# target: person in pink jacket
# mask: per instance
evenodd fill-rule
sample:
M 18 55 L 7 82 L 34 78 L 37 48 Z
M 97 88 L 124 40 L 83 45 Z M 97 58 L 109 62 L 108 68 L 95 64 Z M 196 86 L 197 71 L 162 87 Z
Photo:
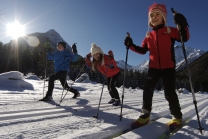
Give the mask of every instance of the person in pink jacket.
M 104 54 L 101 48 L 94 43 L 91 46 L 91 53 L 89 53 L 86 57 L 85 62 L 86 60 L 86 65 L 90 67 L 94 71 L 98 71 L 102 73 L 102 74 L 106 76 L 107 80 L 107 85 L 111 99 L 108 103 L 113 105 L 116 106 L 120 105 L 120 99 L 119 94 L 115 86 L 116 81 L 118 78 L 120 73 L 120 69 L 117 65 L 115 60 L 114 59 L 113 52 L 110 50 L 108 53 L 108 55 Z M 93 59 L 91 62 L 90 58 L 93 57 Z
M 136 128 L 144 125 L 148 123 L 150 119 L 150 115 L 152 108 L 152 100 L 155 87 L 158 80 L 162 77 L 164 88 L 164 95 L 169 104 L 170 112 L 172 116 L 172 120 L 170 121 L 169 126 L 172 129 L 176 128 L 180 126 L 182 122 L 182 116 L 181 109 L 178 97 L 175 91 L 175 78 L 176 74 L 175 69 L 175 60 L 174 45 L 175 41 L 181 42 L 180 37 L 182 37 L 184 42 L 188 41 L 189 37 L 188 24 L 186 19 L 183 15 L 179 13 L 175 14 L 174 19 L 175 23 L 180 25 L 182 29 L 178 30 L 177 28 L 166 26 L 165 25 L 167 21 L 166 20 L 167 11 L 165 5 L 161 4 L 154 4 L 149 7 L 148 14 L 148 24 L 152 29 L 152 31 L 147 33 L 143 41 L 141 46 L 136 46 L 130 36 L 126 37 L 124 42 L 125 46 L 135 52 L 140 54 L 144 54 L 149 50 L 149 63 L 148 76 L 144 87 L 143 96 L 143 100 L 142 113 L 136 121 L 132 123 L 132 128 Z

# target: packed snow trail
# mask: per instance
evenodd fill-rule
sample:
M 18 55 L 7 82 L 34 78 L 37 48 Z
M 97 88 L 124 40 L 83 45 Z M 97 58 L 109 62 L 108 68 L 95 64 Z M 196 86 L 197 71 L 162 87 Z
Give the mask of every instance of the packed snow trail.
M 140 109 L 142 105 L 142 93 L 128 93 L 128 97 L 124 97 L 123 117 L 121 122 L 119 119 L 120 107 L 115 107 L 108 104 L 109 96 L 107 95 L 102 98 L 100 110 L 98 119 L 92 118 L 93 115 L 96 114 L 99 100 L 99 95 L 83 95 L 78 99 L 69 99 L 67 98 L 63 101 L 62 106 L 58 107 L 54 106 L 59 102 L 59 99 L 55 99 L 55 101 L 49 102 L 42 102 L 36 101 L 31 100 L 26 102 L 23 99 L 23 102 L 1 101 L 3 102 L 0 108 L 1 112 L 0 119 L 0 131 L 5 131 L 0 133 L 0 138 L 14 138 L 18 137 L 27 138 L 61 138 L 59 139 L 68 138 L 77 138 L 110 138 L 121 133 L 125 130 L 131 127 L 131 123 L 138 118 Z M 169 111 L 167 103 L 162 93 L 155 93 L 153 101 L 153 109 L 152 113 L 151 118 L 156 121 L 149 125 L 149 126 L 159 121 L 163 118 L 169 117 Z M 193 103 L 191 97 L 186 97 L 191 94 L 184 94 L 179 96 L 182 109 L 184 109 L 188 107 L 192 107 Z M 198 96 L 199 105 L 207 100 L 208 95 L 204 95 L 207 97 L 202 96 Z M 138 135 L 142 134 L 144 126 L 139 130 Z M 76 109 L 77 111 L 72 110 Z
M 122 135 L 116 138 L 117 139 L 129 139 L 129 138 L 133 139 L 134 134 L 138 134 L 137 138 L 153 139 L 156 138 L 162 139 L 166 137 L 165 132 L 169 131 L 169 129 L 167 125 L 167 123 L 171 120 L 171 116 L 169 115 L 166 116 L 161 118 L 160 118 L 154 122 L 145 126 L 144 126 Z M 183 118 L 186 119 L 192 119 L 195 115 L 195 109 L 194 107 L 190 105 L 190 106 L 183 108 L 182 107 Z M 200 112 L 204 107 L 206 107 L 208 104 L 208 102 L 205 98 L 204 100 L 199 102 L 198 104 L 198 108 Z M 147 130 L 151 131 L 151 135 L 149 132 L 145 132 L 143 131 Z

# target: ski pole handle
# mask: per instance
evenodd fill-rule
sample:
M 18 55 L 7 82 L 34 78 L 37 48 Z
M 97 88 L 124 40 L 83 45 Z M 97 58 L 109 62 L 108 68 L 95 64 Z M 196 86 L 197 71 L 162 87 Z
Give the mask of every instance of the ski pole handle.
M 175 11 L 172 7 L 171 10 L 174 15 L 178 12 L 176 11 Z
M 171 10 L 174 16 L 175 16 L 176 13 L 177 15 L 177 11 L 175 11 L 172 7 Z M 178 30 L 182 29 L 181 28 L 181 26 L 177 24 L 176 25 Z
M 128 31 L 127 33 L 127 37 L 130 37 L 130 33 Z
M 127 32 L 126 37 L 129 38 L 130 38 L 130 34 L 131 33 Z M 127 43 L 127 47 L 125 48 L 129 49 L 128 45 L 129 47 L 129 40 Z

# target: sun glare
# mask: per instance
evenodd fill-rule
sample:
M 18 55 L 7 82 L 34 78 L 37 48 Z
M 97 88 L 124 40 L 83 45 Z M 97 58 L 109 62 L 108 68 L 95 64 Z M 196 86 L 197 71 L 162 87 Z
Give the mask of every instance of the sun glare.
M 7 35 L 13 37 L 13 39 L 15 39 L 21 36 L 25 35 L 25 27 L 18 22 L 13 22 L 15 23 L 10 23 L 6 25 L 7 27 Z

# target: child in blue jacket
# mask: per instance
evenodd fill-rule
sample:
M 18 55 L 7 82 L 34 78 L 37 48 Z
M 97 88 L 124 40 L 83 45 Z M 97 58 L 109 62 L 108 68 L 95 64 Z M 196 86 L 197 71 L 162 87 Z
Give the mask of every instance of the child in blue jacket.
M 39 100 L 42 101 L 48 101 L 53 100 L 52 96 L 54 85 L 54 81 L 56 80 L 60 80 L 61 84 L 63 87 L 63 88 L 68 90 L 73 93 L 74 93 L 74 96 L 71 98 L 76 98 L 80 96 L 80 95 L 79 91 L 71 87 L 69 87 L 66 81 L 67 74 L 69 71 L 70 62 L 76 62 L 77 60 L 77 52 L 75 43 L 72 47 L 73 54 L 68 51 L 64 49 L 66 49 L 66 43 L 64 42 L 59 42 L 57 46 L 57 51 L 53 52 L 48 52 L 47 55 L 48 60 L 53 60 L 54 62 L 54 67 L 55 73 L 50 76 L 48 82 L 48 90 L 45 97 Z

